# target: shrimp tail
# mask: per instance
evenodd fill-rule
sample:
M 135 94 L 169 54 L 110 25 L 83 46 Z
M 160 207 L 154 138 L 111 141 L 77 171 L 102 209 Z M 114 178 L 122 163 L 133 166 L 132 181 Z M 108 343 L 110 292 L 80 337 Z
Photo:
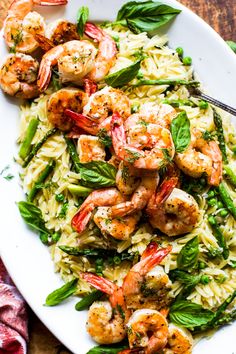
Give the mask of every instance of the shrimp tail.
M 51 66 L 49 65 L 42 65 L 42 61 L 39 70 L 37 83 L 40 91 L 42 92 L 45 91 L 48 86 L 50 82 L 51 76 Z
M 97 26 L 92 23 L 87 22 L 85 25 L 85 29 L 84 33 L 89 37 L 94 40 L 94 41 L 99 42 L 102 40 L 103 36 L 103 31 L 97 27 Z
M 66 109 L 65 112 L 66 115 L 71 118 L 76 125 L 77 127 L 81 128 L 85 131 L 93 135 L 96 135 L 98 128 L 97 123 L 93 121 L 88 117 L 84 115 L 73 111 L 69 109 Z
M 79 233 L 80 233 L 85 230 L 86 227 L 90 219 L 91 220 L 93 205 L 91 209 L 91 205 L 79 211 L 78 211 L 73 217 L 71 221 L 71 225 L 73 229 Z
M 99 276 L 92 273 L 85 272 L 80 274 L 81 278 L 83 279 L 97 289 L 111 296 L 116 289 L 117 288 L 115 284 L 108 280 L 104 278 Z
M 152 254 L 144 259 L 140 261 L 143 262 L 143 267 L 144 273 L 146 270 L 146 273 L 151 269 L 158 264 L 160 264 L 165 257 L 171 252 L 172 248 L 173 247 L 169 245 L 169 246 L 165 248 L 161 248 L 157 250 L 154 254 Z
M 164 203 L 178 183 L 178 178 L 176 177 L 172 177 L 169 179 L 165 179 L 162 183 L 158 192 L 155 197 L 155 203 L 157 204 Z
M 96 83 L 91 80 L 87 78 L 85 79 L 84 80 L 84 90 L 86 94 L 87 92 L 88 96 L 90 96 L 96 92 L 97 92 L 97 88 L 98 88 Z
M 33 0 L 34 5 L 47 6 L 51 6 L 66 5 L 68 2 L 68 0 Z
M 153 241 L 149 243 L 147 247 L 144 251 L 141 257 L 141 261 L 142 260 L 146 258 L 151 255 L 155 254 L 157 252 L 158 248 L 158 244 L 155 242 Z
M 51 40 L 40 34 L 37 34 L 37 32 L 34 36 L 35 39 L 38 43 L 41 49 L 46 52 L 53 48 L 54 46 L 53 42 Z

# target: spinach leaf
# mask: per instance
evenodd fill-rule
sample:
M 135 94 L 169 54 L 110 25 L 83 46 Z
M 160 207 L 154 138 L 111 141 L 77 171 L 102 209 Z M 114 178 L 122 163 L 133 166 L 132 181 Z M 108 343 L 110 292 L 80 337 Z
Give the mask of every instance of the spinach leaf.
M 32 228 L 40 232 L 50 234 L 50 231 L 46 228 L 44 219 L 43 218 L 41 210 L 33 204 L 34 203 L 24 201 L 20 201 L 19 203 L 18 201 L 18 207 L 21 215 L 25 222 Z
M 182 111 L 184 112 L 179 113 L 177 117 L 172 120 L 170 128 L 175 147 L 176 151 L 176 152 L 181 153 L 187 148 L 190 143 L 191 138 L 190 127 L 190 122 L 187 116 L 186 112 Z
M 193 269 L 194 269 L 197 264 L 199 252 L 199 243 L 198 236 L 196 236 L 185 244 L 185 246 L 183 247 L 178 255 L 177 260 L 177 265 L 179 269 L 189 271 L 189 272 Z
M 206 309 L 202 308 L 202 306 L 191 302 L 186 300 L 181 300 L 176 302 L 171 306 L 169 316 L 171 321 L 177 324 L 178 325 L 183 326 L 192 330 L 196 327 L 197 327 L 208 324 L 213 318 L 215 313 L 211 311 Z
M 236 53 L 236 42 L 232 41 L 226 41 L 226 42 L 232 50 Z
M 139 2 L 137 1 L 131 1 L 123 5 L 119 11 L 117 17 L 117 22 L 128 27 L 131 31 L 135 33 L 148 32 L 152 32 L 156 30 L 162 26 L 166 24 L 178 14 L 182 11 L 173 7 L 157 2 L 148 0 L 148 1 Z
M 116 175 L 116 168 L 112 165 L 106 162 L 100 161 L 93 161 L 88 163 L 82 164 L 80 166 L 80 177 L 83 182 L 84 185 L 88 187 L 94 188 L 103 187 L 109 187 L 114 186 L 116 185 L 115 181 Z
M 144 58 L 140 58 L 139 60 L 127 67 L 116 72 L 105 77 L 105 81 L 109 86 L 116 87 L 121 87 L 125 85 L 136 77 L 139 71 L 141 62 L 143 59 Z
M 100 299 L 102 296 L 103 294 L 104 293 L 98 290 L 94 290 L 89 294 L 84 297 L 75 305 L 75 309 L 78 311 L 81 311 L 89 308 L 91 304 L 95 301 Z
M 83 6 L 78 10 L 77 15 L 77 31 L 80 37 L 83 37 L 84 32 L 84 28 L 89 16 L 89 10 L 87 6 Z
M 119 344 L 114 344 L 111 346 L 102 345 L 96 346 L 89 350 L 86 354 L 119 354 L 119 352 L 125 349 L 128 349 L 128 344 L 117 343 Z
M 45 305 L 50 306 L 54 306 L 60 303 L 64 300 L 70 296 L 76 291 L 78 279 L 74 279 L 71 281 L 66 283 L 66 284 L 59 288 L 55 290 L 47 296 L 46 300 Z

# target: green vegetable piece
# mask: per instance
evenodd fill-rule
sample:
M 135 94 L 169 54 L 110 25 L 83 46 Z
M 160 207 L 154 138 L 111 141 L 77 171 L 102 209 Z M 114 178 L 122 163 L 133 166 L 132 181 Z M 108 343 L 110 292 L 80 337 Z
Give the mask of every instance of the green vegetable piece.
M 112 145 L 112 140 L 110 136 L 109 137 L 107 130 L 105 128 L 101 128 L 103 129 L 100 129 L 97 135 L 97 138 L 98 136 L 100 142 L 106 147 L 111 147 Z
M 217 204 L 217 208 L 219 209 L 223 208 L 223 203 L 220 201 L 218 201 Z
M 236 43 L 233 41 L 226 41 L 226 42 L 232 50 L 236 53 Z
M 23 140 L 19 151 L 19 155 L 23 160 L 27 157 L 30 152 L 31 148 L 31 144 L 36 132 L 39 122 L 39 120 L 35 118 L 32 118 L 30 121 L 26 131 L 25 136 Z
M 77 31 L 80 37 L 83 37 L 84 32 L 84 28 L 89 16 L 89 8 L 87 6 L 83 6 L 78 10 L 77 15 Z
M 71 159 L 73 163 L 74 167 L 76 173 L 80 173 L 80 168 L 81 164 L 79 160 L 78 154 L 77 153 L 76 148 L 72 139 L 70 139 L 64 136 Z
M 53 243 L 54 243 L 58 242 L 61 236 L 60 232 L 54 232 L 51 237 L 52 237 L 52 239 Z
M 201 283 L 205 285 L 209 283 L 211 281 L 210 277 L 206 275 L 202 275 L 200 281 Z
M 217 203 L 217 199 L 215 198 L 210 198 L 212 199 L 208 199 L 208 205 L 211 206 L 215 206 Z
M 39 237 L 42 243 L 46 245 L 50 244 L 49 243 L 49 235 L 48 233 L 40 232 L 40 233 Z
M 177 47 L 176 50 L 177 53 L 180 58 L 182 58 L 184 53 L 184 51 L 182 47 Z
M 21 215 L 25 222 L 32 228 L 38 231 L 43 233 L 50 234 L 50 233 L 46 227 L 43 218 L 41 210 L 33 204 L 34 203 L 24 201 L 20 201 L 19 203 L 18 201 L 18 207 Z
M 177 260 L 177 265 L 179 269 L 183 270 L 190 271 L 196 267 L 198 259 L 199 251 L 199 243 L 198 236 L 196 236 L 185 244 L 185 246 L 183 247 L 178 255 Z
M 132 32 L 136 33 L 147 32 L 151 32 L 155 31 L 172 20 L 181 10 L 172 7 L 158 2 L 148 0 L 143 2 L 131 1 L 123 5 L 119 11 L 117 17 L 117 22 L 123 25 L 128 27 Z
M 198 283 L 201 281 L 202 276 L 199 274 L 193 275 L 181 270 L 177 269 L 176 269 L 174 270 L 173 270 L 169 273 L 171 280 L 177 280 L 183 284 L 184 286 L 181 292 L 178 296 L 178 299 L 186 298 L 186 297 L 190 295 L 190 294 Z
M 218 188 L 219 194 L 222 201 L 225 207 L 231 214 L 234 218 L 236 221 L 236 208 L 232 199 L 229 194 L 225 185 L 223 182 L 221 182 Z
M 234 187 L 236 187 L 236 176 L 232 169 L 231 169 L 229 165 L 224 165 L 224 168 L 225 176 Z
M 219 143 L 219 147 L 221 151 L 224 163 L 228 163 L 228 161 L 226 151 L 226 146 L 224 134 L 223 128 L 222 119 L 219 113 L 213 108 L 213 114 L 214 122 Z
M 81 249 L 77 247 L 63 246 L 62 244 L 59 248 L 66 253 L 73 256 L 79 256 L 83 255 L 90 256 L 99 256 L 100 254 L 101 253 L 106 251 L 107 250 L 99 249 Z
M 107 187 L 115 186 L 116 184 L 115 180 L 117 171 L 115 167 L 112 165 L 106 162 L 102 161 L 92 161 L 92 162 L 81 164 L 80 172 L 80 176 L 81 180 L 85 186 L 90 188 Z
M 75 308 L 78 311 L 82 311 L 89 308 L 92 304 L 94 301 L 98 300 L 102 297 L 103 293 L 101 291 L 97 290 L 96 290 L 94 291 L 93 291 L 89 294 L 83 297 L 80 301 L 76 303 Z
M 94 189 L 78 185 L 70 184 L 67 187 L 67 188 L 72 194 L 82 197 L 87 197 L 93 190 Z
M 49 138 L 57 133 L 58 129 L 56 128 L 52 128 L 54 129 L 49 130 L 45 135 L 38 143 L 34 145 L 31 151 L 25 160 L 23 164 L 24 169 L 25 168 L 33 158 L 36 154 L 38 151 L 42 146 L 48 139 Z
M 63 202 L 65 200 L 65 196 L 61 193 L 59 193 L 55 195 L 55 197 L 56 201 L 61 202 Z
M 121 87 L 125 85 L 134 79 L 137 75 L 140 69 L 141 61 L 144 59 L 142 58 L 127 67 L 109 75 L 105 77 L 105 81 L 109 86 L 116 87 Z
M 207 267 L 206 263 L 205 263 L 201 261 L 200 260 L 198 267 L 200 269 L 205 269 Z
M 184 65 L 189 66 L 192 64 L 192 58 L 188 56 L 187 56 L 183 58 L 182 61 Z
M 172 120 L 170 129 L 175 147 L 176 151 L 176 152 L 180 153 L 186 150 L 190 143 L 191 138 L 190 127 L 190 122 L 187 116 L 186 112 L 182 111 L 184 112 L 179 113 L 177 117 Z
M 127 343 L 123 344 L 121 343 L 117 343 L 119 344 L 114 344 L 107 346 L 109 345 L 102 345 L 96 346 L 90 349 L 86 354 L 119 354 L 121 350 L 128 349 L 129 347 Z
M 214 235 L 216 239 L 219 246 L 220 247 L 223 249 L 222 254 L 224 259 L 227 259 L 229 255 L 229 251 L 223 234 L 222 233 L 220 228 L 214 216 L 212 215 L 211 214 L 208 218 L 208 221 L 212 228 L 213 232 Z
M 215 191 L 214 190 L 210 190 L 207 195 L 208 198 L 213 198 L 215 195 Z
M 58 215 L 59 218 L 62 219 L 66 218 L 67 210 L 68 212 L 69 203 L 66 201 L 65 201 L 62 206 L 60 211 Z
M 180 100 L 182 99 L 174 100 L 166 99 L 161 103 L 165 103 L 170 105 L 174 107 L 187 106 L 196 107 L 196 104 L 190 100 Z
M 75 293 L 77 286 L 78 279 L 73 279 L 73 280 L 66 283 L 66 284 L 59 288 L 55 290 L 47 296 L 45 303 L 45 305 L 50 306 L 54 306 L 60 303 L 67 298 Z
M 209 323 L 214 317 L 214 312 L 211 311 L 206 309 L 203 309 L 201 305 L 196 304 L 186 300 L 179 300 L 181 301 L 177 301 L 171 306 L 169 315 L 171 322 L 173 322 L 178 325 L 188 328 L 192 330 L 197 327 L 205 325 Z
M 56 165 L 56 163 L 54 160 L 50 160 L 45 168 L 40 174 L 37 180 L 34 184 L 32 188 L 27 197 L 28 202 L 33 202 L 33 201 L 37 194 L 42 188 L 43 190 L 43 183 L 47 178 L 53 171 Z
M 220 211 L 220 216 L 224 218 L 225 217 L 228 215 L 228 211 L 225 209 L 224 209 Z
M 233 147 L 232 148 L 233 154 L 236 155 L 236 146 L 235 146 Z
M 199 82 L 194 80 L 190 81 L 177 79 L 166 79 L 152 80 L 145 79 L 137 81 L 135 84 L 129 85 L 135 87 L 146 85 L 181 85 L 197 87 L 200 83 Z
M 202 100 L 200 101 L 199 101 L 198 105 L 200 109 L 204 110 L 208 108 L 209 105 L 208 102 Z

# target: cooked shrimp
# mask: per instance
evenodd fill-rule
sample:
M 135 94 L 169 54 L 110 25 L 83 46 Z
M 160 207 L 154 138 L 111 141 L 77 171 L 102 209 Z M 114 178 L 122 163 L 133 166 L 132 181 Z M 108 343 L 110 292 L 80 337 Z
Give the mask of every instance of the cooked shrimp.
M 207 175 L 208 183 L 214 186 L 218 186 L 222 179 L 222 155 L 218 145 L 215 141 L 208 141 L 204 140 L 201 136 L 201 132 L 195 129 L 192 134 L 191 143 L 189 147 L 182 153 L 177 153 L 175 157 L 175 161 L 178 167 L 186 174 L 196 178 L 201 177 L 204 172 Z
M 39 64 L 38 64 L 37 60 L 28 55 L 18 53 L 16 54 L 11 54 L 7 56 L 0 69 L 0 85 L 3 91 L 9 95 L 27 99 L 38 97 L 39 93 L 36 81 Z
M 116 185 L 120 192 L 125 195 L 129 195 L 133 193 L 138 186 L 139 186 L 141 178 L 139 175 L 140 172 L 138 173 L 139 170 L 134 168 L 132 165 L 124 161 L 120 161 L 118 169 L 116 176 Z
M 90 273 L 82 273 L 81 277 L 97 289 L 109 295 L 109 301 L 95 301 L 90 308 L 88 312 L 87 326 L 87 330 L 90 335 L 97 343 L 102 344 L 108 344 L 117 343 L 121 341 L 125 338 L 126 334 L 126 330 L 125 321 L 129 318 L 130 314 L 126 307 L 123 294 L 122 289 L 110 281 L 94 274 Z
M 105 189 L 97 190 L 93 191 L 86 199 L 80 207 L 78 212 L 74 216 L 72 219 L 72 226 L 78 233 L 83 232 L 92 216 L 92 213 L 95 207 L 102 206 L 109 206 L 117 204 L 122 202 L 125 200 L 121 193 L 115 188 L 103 188 Z
M 109 86 L 105 86 L 104 88 L 98 91 L 91 95 L 87 103 L 84 108 L 83 113 L 85 115 L 96 121 L 102 121 L 112 114 L 112 113 L 117 112 L 121 115 L 124 120 L 130 116 L 131 112 L 131 104 L 129 98 L 120 90 L 113 88 Z
M 5 20 L 3 29 L 5 41 L 9 48 L 17 52 L 26 53 L 30 53 L 34 51 L 38 47 L 38 43 L 34 37 L 35 34 L 39 34 L 44 35 L 45 29 L 45 23 L 43 18 L 38 12 L 32 11 L 33 5 L 65 5 L 67 2 L 67 0 L 14 0 L 10 6 L 7 16 Z
M 198 204 L 192 196 L 180 189 L 174 188 L 176 184 L 176 178 L 169 179 L 171 180 L 164 181 L 156 195 L 154 194 L 150 200 L 147 207 L 147 213 L 149 216 L 149 220 L 152 226 L 161 230 L 161 231 L 169 236 L 175 236 L 187 233 L 192 231 L 196 225 L 199 219 L 200 214 Z
M 111 129 L 112 141 L 116 155 L 122 160 L 133 163 L 133 167 L 147 169 L 158 169 L 169 163 L 169 160 L 173 158 L 175 151 L 173 142 L 170 131 L 157 124 L 151 124 L 147 126 L 139 124 L 138 130 L 138 134 L 135 135 L 136 143 L 131 138 L 130 143 L 127 136 L 121 116 L 117 112 L 112 115 Z
M 130 235 L 134 232 L 137 224 L 141 216 L 140 212 L 133 213 L 132 215 L 127 215 L 122 217 L 112 217 L 110 211 L 110 207 L 98 207 L 98 208 L 93 218 L 93 220 L 99 228 L 103 234 L 109 235 L 116 239 L 121 240 L 125 240 L 129 239 Z
M 121 217 L 125 215 L 139 211 L 145 208 L 145 207 L 152 195 L 155 191 L 159 183 L 159 175 L 157 171 L 142 171 L 141 180 L 139 185 L 134 192 L 130 201 L 128 201 L 115 205 L 110 208 L 110 215 L 113 217 Z
M 87 95 L 81 90 L 76 88 L 70 87 L 66 87 L 68 88 L 63 88 L 53 93 L 49 98 L 47 104 L 47 117 L 50 122 L 61 130 L 64 131 L 70 130 L 75 123 L 65 114 L 65 110 L 69 107 L 78 112 L 82 111 L 83 106 L 87 100 Z
M 83 79 L 92 69 L 94 65 L 94 60 L 96 56 L 96 49 L 93 44 L 88 41 L 84 40 L 73 40 L 57 46 L 53 48 L 44 54 L 41 61 L 39 70 L 38 81 L 38 85 L 41 91 L 43 91 L 48 87 L 50 80 L 52 67 L 58 64 L 58 69 L 61 82 L 72 82 L 76 84 L 81 84 Z
M 140 119 L 147 123 L 155 123 L 160 125 L 165 128 L 169 129 L 170 127 L 171 122 L 173 119 L 177 114 L 176 110 L 170 105 L 166 104 L 161 104 L 159 105 L 148 102 L 148 103 L 143 104 L 139 112 Z
M 52 22 L 46 26 L 45 33 L 45 37 L 49 39 L 54 46 L 56 46 L 72 40 L 78 40 L 80 39 L 79 35 L 77 31 L 76 25 L 66 20 L 62 19 L 59 19 Z
M 158 311 L 150 309 L 141 309 L 135 311 L 130 318 L 127 324 L 127 329 L 128 335 L 129 345 L 131 349 L 137 347 L 143 349 L 143 354 L 155 354 L 166 346 L 168 335 L 168 323 L 165 317 Z
M 96 58 L 94 67 L 87 76 L 90 80 L 97 82 L 103 80 L 108 73 L 111 68 L 114 64 L 116 59 L 117 50 L 115 41 L 104 31 L 91 23 L 86 23 L 85 28 L 85 33 L 86 35 L 99 43 L 98 48 L 98 52 Z
M 98 137 L 96 137 L 88 135 L 80 135 L 79 140 L 78 138 L 77 148 L 78 146 L 79 159 L 81 163 L 85 163 L 93 161 L 104 161 L 106 155 L 104 145 L 100 142 Z
M 143 254 L 140 261 L 132 267 L 126 276 L 123 283 L 123 290 L 126 302 L 128 308 L 137 309 L 148 308 L 158 310 L 169 305 L 170 301 L 168 294 L 170 289 L 171 283 L 167 275 L 161 267 L 153 268 L 156 266 L 166 257 L 171 250 L 170 245 L 166 248 L 158 248 L 158 246 L 155 242 L 151 242 Z
M 166 354 L 192 354 L 193 343 L 193 339 L 191 333 L 187 330 L 184 328 L 179 327 L 171 323 L 170 325 L 169 323 L 168 339 L 166 347 L 163 349 L 163 353 Z

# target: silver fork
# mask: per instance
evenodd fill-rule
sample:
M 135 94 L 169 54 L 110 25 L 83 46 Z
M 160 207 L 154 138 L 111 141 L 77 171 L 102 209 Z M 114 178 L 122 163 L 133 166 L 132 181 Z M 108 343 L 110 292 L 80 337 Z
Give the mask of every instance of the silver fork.
M 189 87 L 188 89 L 190 94 L 194 97 L 199 98 L 208 102 L 222 109 L 235 116 L 236 116 L 236 108 L 234 108 L 219 101 L 201 92 L 198 88 L 194 87 Z

